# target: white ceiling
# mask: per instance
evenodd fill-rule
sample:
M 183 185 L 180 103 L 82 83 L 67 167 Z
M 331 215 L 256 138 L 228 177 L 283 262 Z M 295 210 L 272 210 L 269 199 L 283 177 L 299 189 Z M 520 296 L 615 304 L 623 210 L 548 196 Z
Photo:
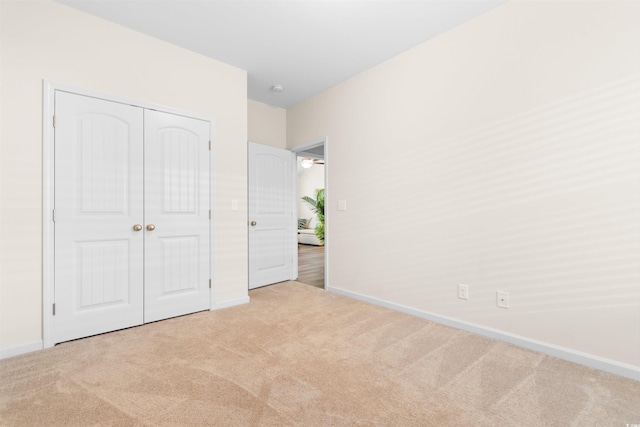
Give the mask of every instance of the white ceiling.
M 333 0 L 261 1 L 233 0 L 56 0 L 59 2 L 248 71 L 248 98 L 284 108 L 294 105 L 359 73 L 501 4 L 507 0 L 353 0 L 349 1 Z M 281 94 L 269 90 L 274 85 L 282 85 L 285 89 Z

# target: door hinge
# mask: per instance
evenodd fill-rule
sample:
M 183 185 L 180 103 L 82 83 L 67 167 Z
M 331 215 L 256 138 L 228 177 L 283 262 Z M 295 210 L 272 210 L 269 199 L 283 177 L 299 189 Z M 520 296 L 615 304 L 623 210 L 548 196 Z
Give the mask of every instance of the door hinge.
M 52 219 L 54 223 L 56 220 L 56 216 L 55 209 L 53 209 L 52 212 Z
M 211 151 L 211 147 L 212 145 L 211 140 L 209 140 L 209 151 Z
M 209 286 L 210 290 L 212 286 L 212 281 L 213 280 L 209 279 Z
M 53 303 L 52 308 L 52 313 L 55 317 L 56 313 L 56 307 L 55 303 Z
M 211 219 L 211 210 L 209 210 L 209 219 Z
M 54 129 L 56 126 L 56 117 L 57 116 L 53 115 L 52 122 Z

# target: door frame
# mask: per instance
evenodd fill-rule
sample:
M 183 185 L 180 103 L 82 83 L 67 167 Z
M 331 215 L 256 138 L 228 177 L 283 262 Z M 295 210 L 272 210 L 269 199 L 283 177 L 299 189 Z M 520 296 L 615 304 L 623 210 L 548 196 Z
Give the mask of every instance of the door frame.
M 213 164 L 215 149 L 215 123 L 213 119 L 203 115 L 148 102 L 114 95 L 77 87 L 48 80 L 43 80 L 43 105 L 42 128 L 43 135 L 42 180 L 43 186 L 42 215 L 42 237 L 43 241 L 42 258 L 42 324 L 43 348 L 48 348 L 54 346 L 54 319 L 53 308 L 55 288 L 54 276 L 55 232 L 53 217 L 53 209 L 55 200 L 54 187 L 55 158 L 54 153 L 54 126 L 53 119 L 55 111 L 55 92 L 60 91 L 143 108 L 197 119 L 209 122 L 209 132 L 211 143 L 211 149 L 209 153 L 210 198 L 209 207 L 212 213 L 209 226 L 210 239 L 209 250 L 209 274 L 211 281 L 210 298 L 210 310 L 216 309 L 215 296 L 216 282 L 215 278 L 214 235 L 215 216 L 214 201 L 214 173 Z
M 324 252 L 324 290 L 328 289 L 329 265 L 329 252 L 330 242 L 328 230 L 330 229 L 330 209 L 327 209 L 326 201 L 328 200 L 329 188 L 329 174 L 328 170 L 329 158 L 329 139 L 327 135 L 307 142 L 296 145 L 289 149 L 297 156 L 304 155 L 305 151 L 324 145 L 324 160 L 325 164 L 324 173 L 325 203 L 325 229 Z M 297 245 L 297 220 L 298 214 L 297 191 L 298 179 L 297 170 L 294 168 L 294 174 L 295 180 L 294 187 L 294 207 L 296 214 L 294 217 L 296 224 L 294 228 L 296 246 L 295 255 L 296 253 L 294 267 L 297 278 L 298 268 Z

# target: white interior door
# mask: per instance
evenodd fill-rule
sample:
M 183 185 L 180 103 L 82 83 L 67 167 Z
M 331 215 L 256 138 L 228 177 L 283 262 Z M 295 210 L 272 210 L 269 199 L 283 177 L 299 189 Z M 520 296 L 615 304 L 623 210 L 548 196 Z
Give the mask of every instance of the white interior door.
M 209 229 L 210 215 L 209 192 L 209 151 L 210 129 L 209 122 L 151 110 L 145 110 L 145 308 L 144 321 L 149 322 L 208 309 L 210 305 L 209 294 L 210 263 L 209 258 Z
M 57 343 L 207 309 L 210 305 L 210 213 L 209 122 L 80 95 L 57 91 L 55 96 L 54 201 L 54 291 L 53 342 Z
M 55 158 L 55 295 L 54 342 L 60 342 L 141 324 L 143 320 L 143 231 L 134 231 L 134 224 L 143 225 L 143 109 L 135 107 L 57 91 L 56 97 Z
M 249 228 L 249 289 L 293 279 L 293 250 L 295 245 L 293 193 L 293 152 L 250 142 L 248 146 L 248 164 L 249 194 L 248 208 Z

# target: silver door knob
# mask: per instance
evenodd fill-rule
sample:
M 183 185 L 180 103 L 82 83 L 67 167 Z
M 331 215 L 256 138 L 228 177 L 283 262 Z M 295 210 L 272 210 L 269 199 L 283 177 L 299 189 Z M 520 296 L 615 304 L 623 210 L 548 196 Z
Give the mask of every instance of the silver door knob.
M 137 232 L 138 231 L 142 230 L 142 225 L 138 224 L 136 224 L 132 227 L 133 229 L 133 230 Z
M 153 231 L 155 229 L 155 225 L 151 224 L 150 224 L 146 226 L 146 229 L 149 231 Z
M 257 224 L 257 222 L 255 221 L 251 221 L 250 224 L 252 226 L 256 226 Z

